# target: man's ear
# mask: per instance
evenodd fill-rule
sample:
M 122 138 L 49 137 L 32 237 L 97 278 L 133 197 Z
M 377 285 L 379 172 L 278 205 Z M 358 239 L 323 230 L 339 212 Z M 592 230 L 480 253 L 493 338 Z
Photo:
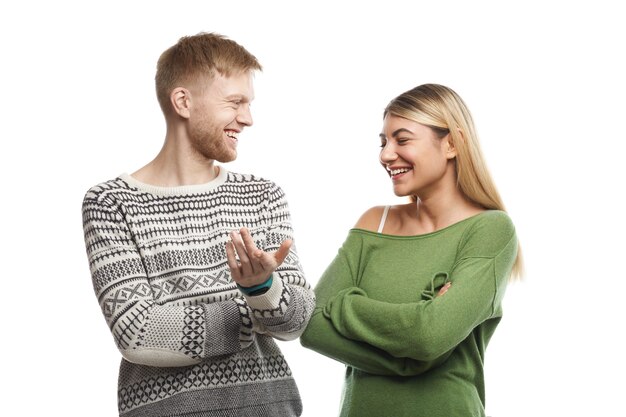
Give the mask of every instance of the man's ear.
M 190 112 L 191 96 L 190 91 L 183 87 L 178 87 L 171 91 L 170 98 L 173 109 L 180 117 L 187 119 L 190 117 Z

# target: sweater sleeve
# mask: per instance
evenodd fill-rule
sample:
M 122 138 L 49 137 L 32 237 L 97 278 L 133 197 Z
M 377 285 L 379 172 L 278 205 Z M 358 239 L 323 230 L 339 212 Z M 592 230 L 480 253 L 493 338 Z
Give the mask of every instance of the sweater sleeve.
M 301 335 L 310 319 L 315 305 L 315 296 L 313 290 L 306 280 L 294 244 L 285 260 L 275 271 L 271 287 L 263 294 L 255 296 L 244 295 L 256 321 L 260 324 L 264 332 L 280 340 L 292 340 L 297 338 Z M 270 252 L 278 250 L 282 242 L 287 239 L 294 240 L 288 204 L 283 189 L 269 181 L 266 215 L 268 227 L 266 235 L 264 250 Z
M 359 266 L 360 238 L 351 233 L 335 258 L 325 271 L 315 288 L 315 292 L 317 299 L 317 306 L 306 330 L 300 339 L 302 345 L 319 353 L 360 370 L 377 375 L 388 375 L 407 376 L 420 374 L 444 362 L 451 352 L 445 353 L 430 361 L 413 360 L 409 358 L 395 357 L 384 350 L 374 346 L 366 340 L 355 340 L 347 337 L 340 333 L 331 320 L 324 312 L 328 303 L 334 298 L 336 294 L 354 288 L 355 277 Z
M 208 357 L 234 353 L 252 344 L 254 323 L 251 310 L 243 297 L 237 297 L 218 302 L 183 305 L 176 303 L 160 304 L 155 301 L 155 292 L 160 288 L 151 286 L 144 263 L 120 208 L 110 199 L 101 198 L 99 194 L 91 191 L 86 194 L 82 208 L 85 243 L 95 292 L 110 330 L 123 357 L 130 362 L 151 366 L 168 367 L 193 365 Z
M 474 328 L 486 320 L 500 314 L 499 307 L 517 251 L 517 241 L 512 223 L 505 213 L 484 217 L 473 226 L 462 240 L 456 263 L 449 272 L 442 272 L 453 283 L 446 295 L 413 303 L 395 304 L 370 299 L 362 289 L 353 286 L 340 291 L 325 304 L 323 313 L 338 333 L 351 340 L 367 343 L 396 357 L 410 358 L 423 361 L 431 361 L 452 350 L 470 334 Z

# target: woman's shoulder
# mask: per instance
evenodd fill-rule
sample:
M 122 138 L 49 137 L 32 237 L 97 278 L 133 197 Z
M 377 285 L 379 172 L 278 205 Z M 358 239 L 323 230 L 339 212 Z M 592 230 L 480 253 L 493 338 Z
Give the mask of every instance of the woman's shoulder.
M 516 238 L 515 226 L 507 213 L 499 210 L 487 210 L 480 214 L 469 219 L 468 226 L 465 230 L 462 240 L 466 248 L 474 247 L 480 249 L 480 253 L 485 256 L 494 256 Z
M 380 223 L 385 207 L 386 206 L 375 206 L 368 209 L 360 216 L 355 225 L 354 228 L 367 230 L 370 231 L 376 231 Z
M 368 209 L 362 214 L 356 223 L 354 228 L 358 229 L 362 229 L 375 232 L 377 231 L 384 213 L 386 207 L 389 207 L 389 212 L 405 210 L 406 206 L 410 206 L 415 204 L 410 203 L 406 204 L 383 206 L 375 206 Z
M 514 225 L 509 215 L 505 211 L 497 210 L 486 210 L 478 216 L 474 216 L 476 220 L 475 223 L 475 227 L 485 229 L 491 231 L 499 230 L 505 232 L 511 233 L 515 231 Z

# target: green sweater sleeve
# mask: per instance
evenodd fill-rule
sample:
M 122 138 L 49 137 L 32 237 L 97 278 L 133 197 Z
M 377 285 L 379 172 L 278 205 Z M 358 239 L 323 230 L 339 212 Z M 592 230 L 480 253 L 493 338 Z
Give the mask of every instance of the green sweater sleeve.
M 394 357 L 389 353 L 368 343 L 367 340 L 357 341 L 345 336 L 338 331 L 329 317 L 323 313 L 328 303 L 337 293 L 354 288 L 354 282 L 355 272 L 358 267 L 359 242 L 357 237 L 350 235 L 336 257 L 326 270 L 316 286 L 315 291 L 317 303 L 312 317 L 304 333 L 300 338 L 302 345 L 324 355 L 360 370 L 377 375 L 392 375 L 407 376 L 421 374 L 445 361 L 449 355 L 445 354 L 440 357 L 430 361 L 423 361 L 400 357 Z
M 369 298 L 363 289 L 354 286 L 336 291 L 334 296 L 326 300 L 323 313 L 335 331 L 346 338 L 356 342 L 363 342 L 399 358 L 408 358 L 427 362 L 435 360 L 453 349 L 468 336 L 475 327 L 491 317 L 497 317 L 500 313 L 499 307 L 517 251 L 517 241 L 513 227 L 507 215 L 503 214 L 495 216 L 485 216 L 470 228 L 461 241 L 456 263 L 447 274 L 452 286 L 444 296 L 413 303 L 397 304 L 383 302 Z

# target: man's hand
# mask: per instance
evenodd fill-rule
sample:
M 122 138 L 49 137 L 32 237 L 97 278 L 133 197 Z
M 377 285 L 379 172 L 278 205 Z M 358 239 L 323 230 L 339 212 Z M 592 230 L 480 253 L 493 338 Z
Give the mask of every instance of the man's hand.
M 243 287 L 253 287 L 265 282 L 279 265 L 281 265 L 288 254 L 292 243 L 290 239 L 284 240 L 276 252 L 270 253 L 257 248 L 249 232 L 246 228 L 242 228 L 239 232 L 234 231 L 230 233 L 231 241 L 226 244 L 226 248 L 227 262 L 231 272 L 232 279 L 239 285 Z

